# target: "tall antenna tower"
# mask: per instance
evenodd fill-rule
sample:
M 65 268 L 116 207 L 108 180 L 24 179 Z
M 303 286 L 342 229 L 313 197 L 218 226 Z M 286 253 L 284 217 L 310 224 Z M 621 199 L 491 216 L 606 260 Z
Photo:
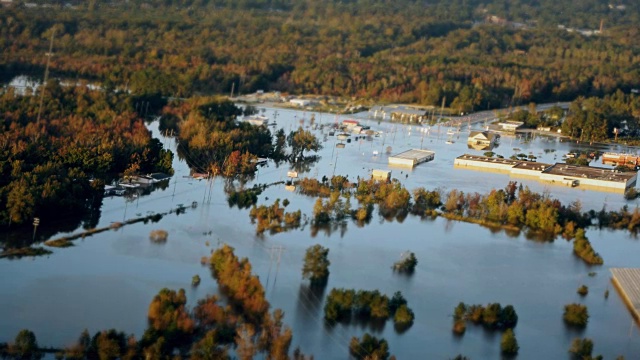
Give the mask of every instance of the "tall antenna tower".
M 50 61 L 53 54 L 52 52 L 55 33 L 55 28 L 52 31 L 50 43 L 49 50 L 45 55 L 47 59 L 45 70 L 43 83 L 41 85 L 41 91 L 39 104 L 37 116 L 37 124 L 39 127 L 40 123 L 41 113 L 44 97 L 45 89 L 46 84 L 48 80 Z

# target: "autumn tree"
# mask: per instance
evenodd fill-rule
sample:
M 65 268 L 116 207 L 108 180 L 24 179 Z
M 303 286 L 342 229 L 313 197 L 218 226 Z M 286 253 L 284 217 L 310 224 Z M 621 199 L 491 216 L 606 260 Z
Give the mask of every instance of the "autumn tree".
M 506 355 L 511 356 L 518 354 L 519 347 L 518 343 L 512 329 L 508 328 L 503 334 L 501 338 L 501 352 Z
M 8 353 L 13 357 L 17 359 L 32 360 L 36 360 L 40 359 L 44 356 L 40 351 L 35 334 L 29 330 L 23 328 L 16 336 L 13 343 L 9 344 Z
M 387 341 L 383 339 L 379 339 L 365 332 L 361 341 L 358 337 L 353 337 L 350 342 L 349 351 L 352 356 L 357 359 L 376 359 L 385 360 L 389 358 L 389 349 Z
M 330 260 L 328 259 L 329 249 L 325 248 L 318 244 L 310 247 L 306 250 L 302 271 L 302 275 L 304 279 L 309 279 L 312 285 L 323 285 L 327 282 L 329 275 Z
M 304 151 L 317 151 L 323 148 L 319 140 L 309 131 L 299 128 L 299 129 L 290 133 L 287 137 L 287 141 L 291 149 L 291 160 L 295 162 L 304 159 Z
M 187 301 L 184 289 L 180 289 L 178 292 L 164 288 L 154 298 L 149 306 L 148 313 L 149 328 L 145 334 L 145 343 L 162 337 L 164 340 L 165 351 L 170 351 L 173 347 L 181 345 L 194 330 L 195 325 L 194 320 L 190 317 L 189 312 L 185 305 Z
M 569 325 L 579 327 L 584 327 L 587 325 L 589 317 L 588 310 L 585 305 L 573 303 L 574 304 L 569 304 L 564 307 L 564 311 L 563 318 L 565 322 Z
M 592 354 L 594 345 L 592 340 L 588 338 L 575 338 L 572 342 L 569 351 L 575 359 L 591 359 Z

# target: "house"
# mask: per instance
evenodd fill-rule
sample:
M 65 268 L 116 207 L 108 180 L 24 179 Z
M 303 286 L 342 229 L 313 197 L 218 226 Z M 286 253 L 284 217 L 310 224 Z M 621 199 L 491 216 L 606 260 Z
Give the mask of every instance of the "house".
M 290 104 L 295 105 L 301 107 L 305 107 L 311 105 L 311 100 L 294 98 L 296 99 L 291 99 L 289 102 Z
M 490 146 L 495 144 L 499 140 L 499 135 L 495 133 L 487 131 L 471 131 L 470 135 L 469 135 L 467 143 L 471 145 Z
M 348 120 L 343 120 L 342 125 L 345 126 L 350 129 L 355 127 L 358 126 L 359 126 L 359 122 L 357 120 L 347 119 Z

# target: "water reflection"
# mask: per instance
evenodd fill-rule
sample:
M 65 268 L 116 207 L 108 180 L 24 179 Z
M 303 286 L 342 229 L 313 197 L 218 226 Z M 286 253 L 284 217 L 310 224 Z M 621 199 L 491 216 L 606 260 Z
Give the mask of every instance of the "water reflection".
M 348 222 L 343 220 L 344 221 L 334 221 L 329 223 L 319 224 L 314 223 L 310 226 L 311 232 L 311 237 L 313 238 L 317 237 L 318 233 L 323 233 L 326 237 L 330 237 L 334 232 L 339 232 L 340 237 L 344 237 L 347 231 Z

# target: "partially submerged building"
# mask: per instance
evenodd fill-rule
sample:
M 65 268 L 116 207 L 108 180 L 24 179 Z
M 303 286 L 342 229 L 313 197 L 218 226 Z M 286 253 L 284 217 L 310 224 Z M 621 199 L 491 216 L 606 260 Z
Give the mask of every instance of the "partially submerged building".
M 521 160 L 497 158 L 466 154 L 455 158 L 454 167 L 463 168 L 482 169 L 495 172 L 507 173 L 514 176 L 522 176 L 531 177 L 539 180 L 573 187 L 578 186 L 607 191 L 622 192 L 636 184 L 637 172 L 621 172 L 614 169 L 586 166 L 571 165 L 563 163 L 550 164 Z
M 577 180 L 580 186 L 586 186 L 623 192 L 628 188 L 636 185 L 637 176 L 637 172 L 623 172 L 613 169 L 597 167 L 571 165 L 563 163 L 557 163 L 542 172 L 540 179 L 546 181 L 557 182 L 569 184 L 574 184 Z
M 602 164 L 611 164 L 615 166 L 618 165 L 630 166 L 635 167 L 640 165 L 640 155 L 613 153 L 607 152 L 602 155 Z
M 391 177 L 391 171 L 387 170 L 374 169 L 372 172 L 372 178 L 378 180 L 390 181 Z
M 295 98 L 289 101 L 290 104 L 300 107 L 306 107 L 312 105 L 312 101 L 307 99 Z
M 389 157 L 389 165 L 393 166 L 408 167 L 412 168 L 421 163 L 426 162 L 433 160 L 435 156 L 435 152 L 427 150 L 416 149 L 412 149 Z
M 472 145 L 486 147 L 490 147 L 496 144 L 500 138 L 499 134 L 493 132 L 485 131 L 471 131 L 467 141 L 467 145 Z
M 640 321 L 640 268 L 611 268 L 610 270 L 612 274 L 612 281 L 626 304 L 631 311 L 634 318 Z
M 389 105 L 387 106 L 378 106 L 371 109 L 375 118 L 381 118 L 384 120 L 390 120 L 394 122 L 411 123 L 420 123 L 428 121 L 428 111 L 434 107 L 423 107 L 403 105 Z
M 498 125 L 503 131 L 508 132 L 517 132 L 515 131 L 524 125 L 524 123 L 523 122 L 515 121 L 506 121 L 498 123 Z

